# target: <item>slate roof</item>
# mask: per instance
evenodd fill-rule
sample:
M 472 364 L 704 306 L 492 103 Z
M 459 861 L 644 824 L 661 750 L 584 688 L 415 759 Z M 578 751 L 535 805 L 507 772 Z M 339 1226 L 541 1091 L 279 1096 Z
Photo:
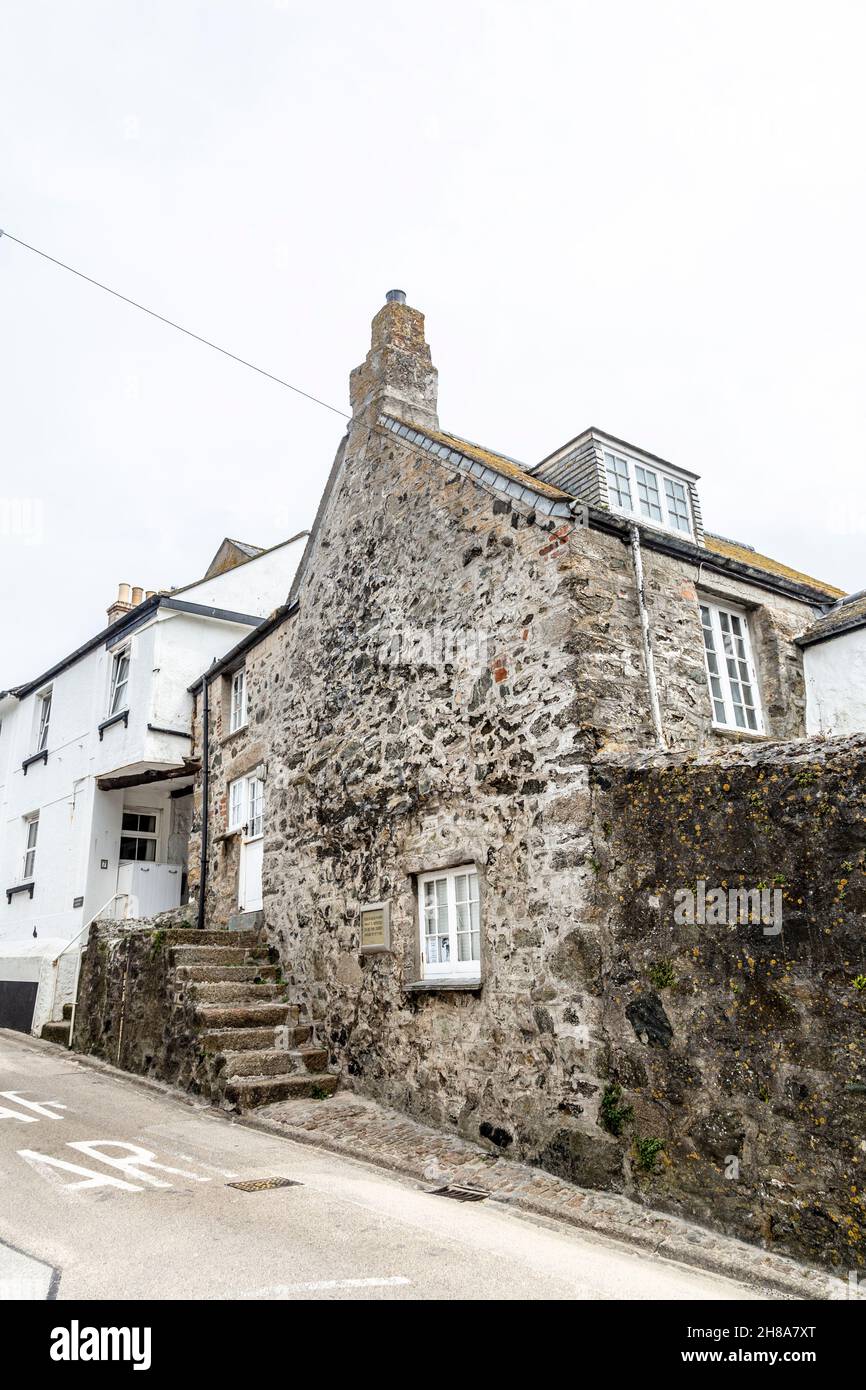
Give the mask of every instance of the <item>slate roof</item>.
M 811 626 L 796 642 L 801 646 L 807 646 L 861 627 L 866 626 L 866 591 L 860 591 L 841 600 Z
M 453 435 L 430 429 L 421 430 L 403 423 L 389 416 L 381 416 L 380 423 L 397 436 L 458 467 L 512 497 L 521 498 L 542 512 L 569 514 L 568 505 L 571 495 L 534 477 L 513 460 Z
M 794 569 L 760 553 L 743 544 L 705 532 L 704 540 L 706 549 L 753 567 L 820 591 L 835 599 L 844 596 L 845 591 Z
M 568 503 L 576 499 L 574 495 L 540 479 L 513 459 L 446 432 L 409 426 L 389 416 L 381 416 L 381 423 L 394 434 L 465 470 L 509 495 L 519 497 L 544 512 L 568 515 Z M 810 589 L 817 595 L 826 595 L 829 600 L 844 597 L 844 591 L 777 561 L 743 544 L 705 532 L 703 549 L 753 569 Z

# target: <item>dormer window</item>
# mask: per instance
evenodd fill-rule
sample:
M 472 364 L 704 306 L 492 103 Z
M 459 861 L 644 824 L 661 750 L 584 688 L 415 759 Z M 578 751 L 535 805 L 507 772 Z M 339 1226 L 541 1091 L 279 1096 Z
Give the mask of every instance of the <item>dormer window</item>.
M 693 530 L 690 502 L 686 483 L 655 465 L 651 466 L 606 448 L 603 455 L 609 502 L 611 510 L 646 521 L 655 526 L 691 537 Z

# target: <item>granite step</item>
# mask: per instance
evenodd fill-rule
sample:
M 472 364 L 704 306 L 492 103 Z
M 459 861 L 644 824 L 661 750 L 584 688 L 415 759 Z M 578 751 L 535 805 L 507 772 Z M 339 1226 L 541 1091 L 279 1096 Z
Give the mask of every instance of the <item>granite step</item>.
M 199 930 L 195 928 L 168 928 L 163 931 L 161 938 L 163 944 L 171 946 L 189 945 L 194 946 L 229 946 L 251 948 L 261 944 L 261 937 L 259 931 Z
M 320 1074 L 326 1071 L 328 1060 L 326 1050 L 314 1047 L 304 1047 L 285 1050 L 277 1048 L 236 1051 L 227 1050 L 223 1055 L 225 1074 L 231 1077 L 265 1075 L 298 1074 Z
M 324 1098 L 335 1093 L 339 1079 L 329 1072 L 318 1075 L 251 1076 L 231 1076 L 226 1081 L 224 1095 L 225 1099 L 243 1109 L 252 1108 L 290 1098 Z
M 195 1011 L 195 1018 L 208 1029 L 219 1028 L 253 1028 L 269 1025 L 293 1025 L 297 1018 L 297 1008 L 286 1003 L 266 1002 L 251 1002 L 246 1004 L 197 1004 Z
M 177 966 L 177 979 L 193 983 L 216 983 L 220 982 L 259 983 L 276 982 L 280 967 L 253 962 L 248 964 L 201 964 L 181 965 Z
M 226 1027 L 216 1027 L 203 1030 L 198 1036 L 204 1052 L 220 1054 L 229 1051 L 246 1050 L 276 1050 L 278 1034 L 274 1026 L 236 1028 Z M 290 1042 L 292 1029 L 288 1029 L 288 1039 Z
M 170 954 L 173 965 L 182 966 L 203 964 L 220 965 L 245 965 L 251 963 L 248 959 L 248 952 L 240 947 L 207 945 L 187 946 L 172 946 Z
M 198 1003 L 238 1004 L 257 1001 L 285 1002 L 286 985 L 273 982 L 247 982 L 230 980 L 223 982 L 192 982 L 189 987 L 193 997 Z
M 71 1026 L 70 1020 L 46 1022 L 41 1028 L 40 1037 L 45 1040 L 65 1047 L 69 1046 Z
M 222 1061 L 225 1074 L 233 1078 L 245 1076 L 267 1076 L 302 1073 L 304 1069 L 297 1050 L 290 1051 L 271 1047 L 267 1049 L 252 1049 L 244 1051 L 228 1050 L 217 1061 Z

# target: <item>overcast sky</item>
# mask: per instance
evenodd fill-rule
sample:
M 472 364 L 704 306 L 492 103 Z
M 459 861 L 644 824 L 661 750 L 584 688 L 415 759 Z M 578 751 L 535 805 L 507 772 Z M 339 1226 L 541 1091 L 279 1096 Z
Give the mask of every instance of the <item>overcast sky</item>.
M 369 321 L 393 285 L 427 314 L 443 427 L 532 463 L 592 423 L 699 473 L 706 525 L 849 590 L 866 587 L 866 301 L 864 7 L 856 2 L 621 0 L 301 3 L 289 0 L 3 0 L 0 42 L 0 226 L 344 409 L 350 372 L 369 347 Z M 156 589 L 196 579 L 226 533 L 265 546 L 310 525 L 343 427 L 340 420 L 0 239 L 2 501 L 34 499 L 42 534 L 0 534 L 0 688 L 35 675 L 100 628 L 119 580 Z

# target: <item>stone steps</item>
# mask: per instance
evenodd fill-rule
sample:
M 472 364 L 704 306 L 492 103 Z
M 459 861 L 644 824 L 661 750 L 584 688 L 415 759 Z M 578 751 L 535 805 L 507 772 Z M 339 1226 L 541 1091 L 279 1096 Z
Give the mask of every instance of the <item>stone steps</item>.
M 273 982 L 256 982 L 230 981 L 224 982 L 194 982 L 188 986 L 196 1003 L 238 1004 L 259 1001 L 285 1002 L 286 985 Z
M 292 1025 L 297 1022 L 297 1008 L 285 1003 L 251 1002 L 247 1004 L 208 1004 L 196 1005 L 195 1018 L 208 1029 L 221 1028 L 256 1028 L 268 1025 Z
M 65 1047 L 69 1046 L 71 1026 L 70 1018 L 63 1021 L 54 1021 L 43 1024 L 40 1035 L 42 1039 Z
M 198 1036 L 205 1053 L 220 1054 L 225 1051 L 252 1050 L 273 1050 L 276 1046 L 277 1036 L 275 1026 L 241 1028 L 217 1027 L 204 1029 Z
M 249 963 L 247 958 L 249 953 L 243 948 L 235 946 L 201 945 L 181 945 L 172 947 L 170 953 L 172 962 L 176 967 L 196 965 L 244 965 Z
M 222 1054 L 225 1074 L 230 1077 L 279 1075 L 294 1073 L 320 1074 L 326 1071 L 328 1058 L 326 1050 L 313 1046 L 286 1050 L 274 1048 L 242 1051 L 228 1050 Z
M 279 966 L 261 964 L 255 962 L 248 964 L 194 964 L 177 966 L 177 977 L 179 981 L 198 983 L 239 982 L 239 983 L 276 982 L 279 971 Z
M 199 930 L 195 928 L 168 928 L 163 931 L 161 938 L 162 943 L 169 946 L 231 946 L 241 948 L 252 948 L 261 944 L 260 932 L 253 930 L 230 931 L 226 930 Z
M 296 1074 L 281 1076 L 231 1076 L 226 1079 L 224 1095 L 225 1099 L 243 1109 L 252 1108 L 290 1098 L 324 1098 L 334 1093 L 337 1087 L 338 1078 L 333 1074 L 325 1072 L 317 1075 Z

